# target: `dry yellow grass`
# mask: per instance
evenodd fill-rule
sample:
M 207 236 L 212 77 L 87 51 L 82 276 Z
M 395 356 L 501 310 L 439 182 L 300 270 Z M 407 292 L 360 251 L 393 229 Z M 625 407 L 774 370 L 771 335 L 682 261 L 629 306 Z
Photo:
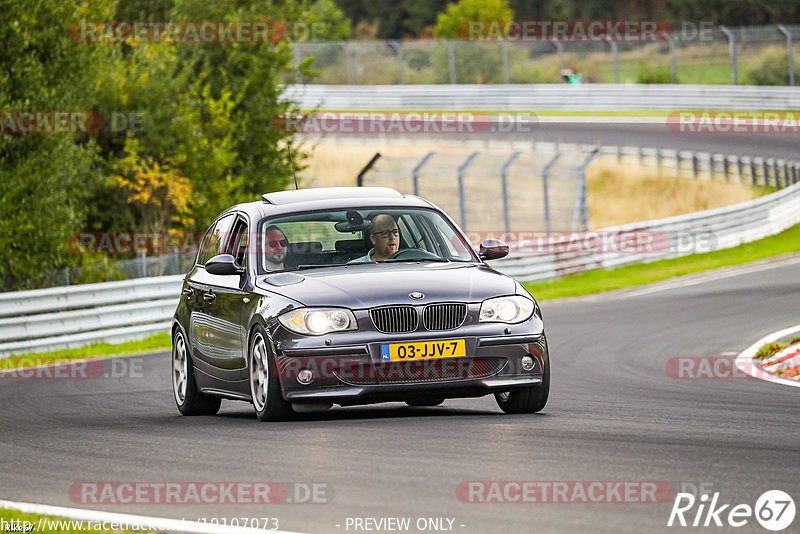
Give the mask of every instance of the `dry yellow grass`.
M 703 179 L 676 178 L 672 175 L 661 174 L 654 168 L 643 168 L 636 165 L 624 165 L 620 166 L 596 163 L 587 169 L 587 189 L 591 227 L 601 228 L 639 221 L 666 217 L 726 206 L 753 199 L 766 192 L 767 188 Z
M 677 178 L 669 174 L 659 174 L 656 169 L 631 165 L 612 165 L 599 161 L 590 166 L 587 173 L 587 186 L 591 228 L 596 229 L 644 220 L 660 218 L 730 205 L 755 198 L 766 192 L 767 188 L 699 179 Z M 307 187 L 355 186 L 358 173 L 376 152 L 389 156 L 423 155 L 431 150 L 450 152 L 467 152 L 471 148 L 443 145 L 409 145 L 343 144 L 324 142 L 309 147 L 308 167 L 302 171 L 302 183 Z

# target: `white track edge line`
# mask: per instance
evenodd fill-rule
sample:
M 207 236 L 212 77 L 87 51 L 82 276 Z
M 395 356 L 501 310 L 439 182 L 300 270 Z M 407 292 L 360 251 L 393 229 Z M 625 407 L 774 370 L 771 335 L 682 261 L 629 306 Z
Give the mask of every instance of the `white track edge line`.
M 658 292 L 673 289 L 678 289 L 695 285 L 750 273 L 757 272 L 774 268 L 778 268 L 800 263 L 800 258 L 792 258 L 786 260 L 759 265 L 746 267 L 720 273 L 701 276 L 680 282 L 666 283 L 654 287 L 638 290 L 634 290 L 617 296 L 614 298 L 629 298 Z
M 26 513 L 55 516 L 75 520 L 125 523 L 129 526 L 134 525 L 158 530 L 202 534 L 262 534 L 266 533 L 279 534 L 303 534 L 298 532 L 279 530 L 271 530 L 255 528 L 203 523 L 178 519 L 174 519 L 116 513 L 78 508 L 59 507 L 41 504 L 0 500 L 0 508 L 15 510 Z
M 800 332 L 800 325 L 796 325 L 769 334 L 757 341 L 737 356 L 735 362 L 737 368 L 748 375 L 766 381 L 794 387 L 800 387 L 800 381 L 795 381 L 786 379 L 773 375 L 761 370 L 753 365 L 752 361 L 754 356 L 762 346 L 794 333 Z

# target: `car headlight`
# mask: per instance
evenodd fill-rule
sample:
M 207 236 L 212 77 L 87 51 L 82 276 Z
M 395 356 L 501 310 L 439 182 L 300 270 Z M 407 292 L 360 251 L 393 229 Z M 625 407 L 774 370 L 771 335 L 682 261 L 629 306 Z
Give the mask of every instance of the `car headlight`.
M 308 335 L 322 335 L 328 333 L 349 330 L 357 330 L 357 324 L 354 315 L 350 310 L 338 308 L 297 308 L 281 315 L 277 318 L 283 326 L 296 333 Z
M 508 296 L 489 299 L 482 302 L 479 315 L 479 322 L 492 322 L 515 323 L 521 322 L 530 318 L 534 310 L 534 303 L 532 300 L 522 296 Z

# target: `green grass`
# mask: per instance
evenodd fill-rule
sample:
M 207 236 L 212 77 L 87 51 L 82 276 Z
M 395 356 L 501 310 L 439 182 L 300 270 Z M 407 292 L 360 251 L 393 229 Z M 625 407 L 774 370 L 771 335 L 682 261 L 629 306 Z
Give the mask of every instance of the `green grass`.
M 567 276 L 556 280 L 523 284 L 534 297 L 540 300 L 578 296 L 642 285 L 675 277 L 722 267 L 742 264 L 787 253 L 800 251 L 800 225 L 796 225 L 779 234 L 733 248 L 642 264 L 636 264 L 608 270 L 594 270 Z
M 150 530 L 124 530 L 94 529 L 93 526 L 98 526 L 98 522 L 92 521 L 83 521 L 64 519 L 58 517 L 24 513 L 14 510 L 0 509 L 0 519 L 8 523 L 12 521 L 26 521 L 30 524 L 23 523 L 23 528 L 27 527 L 29 532 L 46 532 L 56 534 L 66 534 L 81 533 L 86 534 L 87 532 L 98 533 L 133 534 L 145 534 L 155 532 Z M 5 524 L 5 530 L 0 531 L 1 533 L 11 532 L 11 524 Z M 49 525 L 46 523 L 42 523 L 42 530 L 39 530 L 39 520 L 50 521 Z M 85 527 L 83 529 L 77 528 L 81 526 Z M 14 524 L 16 527 L 19 523 Z
M 81 359 L 107 357 L 170 350 L 172 342 L 170 334 L 160 333 L 143 339 L 117 344 L 97 343 L 78 348 L 60 350 L 49 352 L 15 355 L 0 361 L 0 366 L 3 370 L 42 364 L 48 364 Z

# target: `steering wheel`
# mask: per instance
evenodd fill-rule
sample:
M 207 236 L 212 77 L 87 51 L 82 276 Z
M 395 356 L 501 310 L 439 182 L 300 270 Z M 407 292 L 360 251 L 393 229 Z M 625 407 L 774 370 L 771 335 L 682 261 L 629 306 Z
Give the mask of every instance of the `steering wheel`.
M 389 259 L 416 259 L 439 258 L 439 256 L 435 254 L 425 250 L 416 248 L 405 248 L 398 251 L 391 255 Z

